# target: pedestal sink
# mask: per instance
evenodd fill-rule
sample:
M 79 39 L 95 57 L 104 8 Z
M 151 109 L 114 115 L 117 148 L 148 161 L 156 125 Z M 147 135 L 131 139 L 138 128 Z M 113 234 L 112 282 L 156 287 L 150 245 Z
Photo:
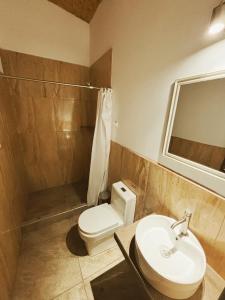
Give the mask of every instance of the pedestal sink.
M 136 251 L 136 259 L 140 269 L 146 279 L 153 287 L 166 296 L 176 299 L 184 299 L 192 296 L 196 291 L 203 280 L 206 269 L 206 259 L 204 251 L 202 247 L 197 239 L 189 229 L 187 236 L 179 237 L 180 229 L 181 225 L 174 229 L 171 229 L 171 225 L 177 220 L 161 215 L 151 215 L 142 219 L 137 226 L 135 237 Z

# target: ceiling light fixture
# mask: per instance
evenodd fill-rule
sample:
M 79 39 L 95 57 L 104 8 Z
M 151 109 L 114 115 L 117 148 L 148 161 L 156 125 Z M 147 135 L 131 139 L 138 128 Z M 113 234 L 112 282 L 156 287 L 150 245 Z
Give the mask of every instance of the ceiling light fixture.
M 218 6 L 213 9 L 213 13 L 212 15 L 211 22 L 209 30 L 210 35 L 211 34 L 216 34 L 224 30 L 225 28 L 225 1 L 223 0 Z

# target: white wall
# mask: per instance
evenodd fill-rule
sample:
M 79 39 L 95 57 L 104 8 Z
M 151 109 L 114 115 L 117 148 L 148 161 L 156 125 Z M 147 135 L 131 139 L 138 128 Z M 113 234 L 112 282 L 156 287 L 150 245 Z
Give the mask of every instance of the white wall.
M 0 47 L 6 49 L 34 55 L 69 62 L 89 66 L 89 24 L 76 17 L 46 0 L 0 0 Z
M 194 83 L 181 86 L 175 118 L 172 135 L 178 137 L 193 141 L 221 147 L 225 147 L 225 79 L 219 79 L 215 80 L 211 80 L 199 83 Z
M 113 50 L 112 86 L 114 91 L 114 107 L 113 118 L 119 122 L 119 127 L 113 129 L 113 139 L 137 152 L 158 161 L 159 152 L 172 84 L 177 79 L 188 76 L 225 69 L 225 40 L 220 37 L 216 40 L 207 33 L 213 7 L 218 4 L 219 0 L 165 0 L 161 1 L 155 0 L 104 0 L 90 24 L 91 37 L 91 62 L 93 62 L 112 46 Z

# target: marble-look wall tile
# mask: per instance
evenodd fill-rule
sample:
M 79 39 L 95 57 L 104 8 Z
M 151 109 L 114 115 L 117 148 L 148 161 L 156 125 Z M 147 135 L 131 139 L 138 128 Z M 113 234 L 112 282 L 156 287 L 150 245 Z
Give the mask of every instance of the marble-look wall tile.
M 93 89 L 92 91 L 88 90 L 82 90 L 81 93 L 80 103 L 81 109 L 81 127 L 95 127 L 96 112 L 97 104 L 97 96 L 93 95 Z
M 82 180 L 86 181 L 88 180 L 90 160 L 90 156 L 92 145 L 93 133 L 93 129 L 84 128 L 79 131 L 70 133 L 60 132 L 57 133 L 58 138 L 58 142 L 59 164 L 60 162 L 63 178 L 64 183 L 77 182 Z
M 90 68 L 90 74 L 91 84 L 95 86 L 102 87 L 111 87 L 111 79 L 112 59 L 112 49 L 110 49 L 99 58 Z
M 108 184 L 110 188 L 112 184 L 120 180 L 121 180 L 121 175 L 122 159 L 123 147 L 122 147 L 118 144 L 114 142 L 111 142 L 111 146 L 109 162 L 109 173 Z
M 13 76 L 26 77 L 34 78 L 36 79 L 54 81 L 68 83 L 72 83 L 87 84 L 89 81 L 89 68 L 84 66 L 74 64 L 45 58 L 26 54 L 16 52 L 3 49 L 0 49 L 0 55 L 2 59 L 3 69 L 5 74 Z
M 21 158 L 21 147 L 15 124 L 16 122 L 13 112 L 13 104 L 10 97 L 7 81 L 4 79 L 0 79 L 0 146 L 1 144 L 0 151 L 0 277 L 1 293 L 0 298 L 5 300 L 10 299 L 11 292 L 15 276 L 18 256 L 20 247 L 21 235 L 20 225 L 24 217 L 27 195 L 26 185 L 23 162 Z
M 159 214 L 162 210 L 165 199 L 167 197 L 167 193 L 165 187 L 167 184 L 167 174 L 164 170 L 159 168 L 157 164 L 151 163 L 149 165 L 149 171 L 147 189 L 145 197 L 145 204 L 144 211 L 145 209 L 145 214 L 149 214 L 154 212 Z M 149 183 L 149 179 L 150 177 L 152 181 L 156 183 L 157 184 L 150 185 Z
M 112 58 L 112 48 L 105 53 L 94 63 L 92 65 L 90 68 L 90 81 L 91 85 L 98 87 L 103 88 L 111 87 L 111 80 Z M 95 124 L 95 120 L 97 104 L 98 94 L 98 90 L 95 89 L 90 91 L 89 90 L 91 102 L 89 102 L 88 107 L 87 105 L 88 110 L 93 112 L 92 118 L 90 118 L 90 112 L 88 115 L 90 121 L 93 127 Z
M 144 197 L 147 187 L 147 183 L 149 168 L 149 162 L 143 158 L 137 155 L 133 152 L 126 148 L 125 149 L 124 147 L 122 156 L 121 177 L 122 181 L 126 184 L 136 193 L 137 199 L 135 213 L 135 220 L 137 220 L 143 217 L 144 209 Z
M 224 255 L 225 249 L 225 218 L 224 220 L 218 234 L 215 239 L 214 242 L 214 247 L 218 250 L 216 251 L 212 251 L 211 256 L 212 256 L 212 260 L 217 267 L 218 272 L 221 274 L 223 274 L 223 277 L 225 277 L 225 272 L 224 268 L 225 262 L 225 253 Z
M 80 101 L 72 99 L 39 97 L 15 97 L 15 104 L 16 112 L 18 119 L 18 131 L 20 135 L 22 143 L 23 155 L 30 187 L 32 192 L 76 181 L 88 179 L 88 173 L 91 151 L 91 146 L 93 135 L 93 126 L 81 126 L 82 118 Z
M 148 181 L 148 188 L 145 197 L 145 211 L 159 213 L 173 217 L 178 218 L 182 217 L 186 208 L 191 209 L 193 213 L 190 225 L 191 230 L 198 236 L 206 252 L 208 261 L 221 275 L 225 277 L 225 272 L 217 268 L 219 267 L 217 258 L 221 251 L 216 245 L 216 240 L 219 234 L 221 226 L 225 218 L 225 202 L 223 198 L 194 183 L 171 171 L 159 165 L 151 163 Z M 225 249 L 222 255 L 225 259 Z
M 143 217 L 144 211 L 144 197 L 147 187 L 147 182 L 149 167 L 149 162 L 143 158 L 137 155 L 128 149 L 114 142 L 111 142 L 111 148 L 109 166 L 109 188 L 115 182 L 121 180 L 136 194 L 137 198 L 136 208 L 135 213 L 135 220 L 139 219 Z
M 19 80 L 7 79 L 10 88 L 11 100 L 14 105 L 14 112 L 17 117 L 17 122 L 16 126 L 20 137 L 24 162 L 28 180 L 28 184 L 30 192 L 38 191 L 48 188 L 82 180 L 86 181 L 88 180 L 91 151 L 91 146 L 93 135 L 93 129 L 95 124 L 96 104 L 96 99 L 92 99 L 90 90 L 75 87 Z M 90 81 L 89 68 L 83 66 L 66 63 L 0 49 L 0 54 L 3 64 L 4 73 L 9 75 L 27 77 L 67 83 L 75 83 L 85 85 Z
M 81 125 L 81 108 L 80 101 L 78 100 L 72 99 L 54 98 L 55 114 L 55 119 L 56 131 L 67 132 L 73 132 L 79 130 Z
M 137 209 L 136 219 L 153 212 L 173 217 L 178 219 L 182 217 L 186 208 L 190 208 L 193 213 L 190 225 L 191 230 L 196 234 L 201 242 L 206 253 L 208 262 L 219 274 L 225 278 L 225 270 L 223 266 L 225 262 L 225 199 L 201 186 L 152 161 L 145 159 L 122 146 L 116 143 L 112 142 L 109 170 L 109 185 L 114 181 L 122 180 L 126 183 L 127 178 L 131 183 L 131 188 L 133 183 L 136 185 L 135 190 L 141 193 L 141 206 L 139 202 L 136 204 L 141 207 L 141 213 L 139 213 L 139 206 Z

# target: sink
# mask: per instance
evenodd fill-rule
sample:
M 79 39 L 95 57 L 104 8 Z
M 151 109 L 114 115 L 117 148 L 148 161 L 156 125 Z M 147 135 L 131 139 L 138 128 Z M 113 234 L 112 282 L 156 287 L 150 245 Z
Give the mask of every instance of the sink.
M 206 270 L 206 259 L 204 251 L 198 240 L 190 230 L 188 230 L 188 236 L 178 237 L 182 225 L 177 226 L 175 229 L 171 229 L 171 225 L 177 220 L 161 215 L 151 215 L 142 219 L 137 226 L 135 236 L 135 253 L 138 266 L 141 272 L 148 283 L 161 293 L 169 297 L 176 299 L 185 299 L 192 296 L 196 292 L 204 277 Z

